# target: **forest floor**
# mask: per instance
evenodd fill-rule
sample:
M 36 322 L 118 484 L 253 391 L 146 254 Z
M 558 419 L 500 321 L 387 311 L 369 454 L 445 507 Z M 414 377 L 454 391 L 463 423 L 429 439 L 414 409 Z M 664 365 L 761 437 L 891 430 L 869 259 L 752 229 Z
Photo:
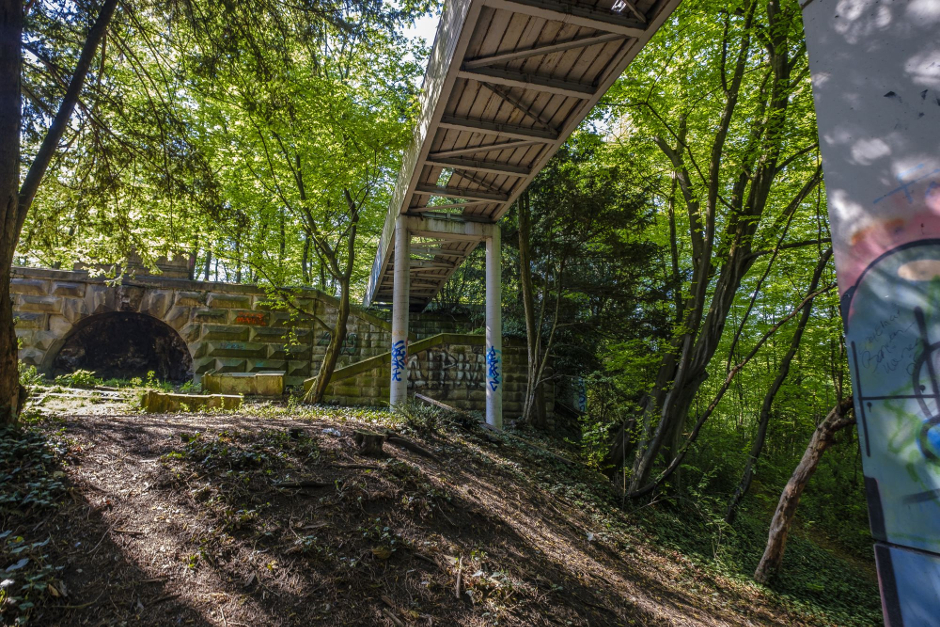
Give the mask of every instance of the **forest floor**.
M 397 421 L 388 412 L 247 405 L 236 414 L 136 414 L 118 400 L 96 397 L 52 408 L 26 432 L 0 434 L 0 617 L 5 625 L 18 619 L 32 625 L 387 625 L 391 627 L 410 625 L 807 625 L 872 624 L 871 604 L 851 617 L 792 602 L 774 590 L 722 572 L 655 540 L 657 534 L 618 507 L 614 491 L 602 476 L 579 463 L 570 464 L 514 436 L 445 424 L 423 434 Z M 386 458 L 360 457 L 352 437 L 355 429 L 379 430 L 391 426 L 438 459 L 385 443 Z M 861 582 L 872 579 L 862 564 L 856 575 Z M 291 480 L 307 487 L 284 487 Z

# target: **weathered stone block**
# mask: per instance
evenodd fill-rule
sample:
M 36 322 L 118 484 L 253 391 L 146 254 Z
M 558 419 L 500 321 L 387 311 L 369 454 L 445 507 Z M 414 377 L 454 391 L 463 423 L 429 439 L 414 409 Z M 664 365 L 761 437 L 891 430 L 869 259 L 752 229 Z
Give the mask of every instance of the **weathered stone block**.
M 267 344 L 268 351 L 266 356 L 270 359 L 275 359 L 279 360 L 288 359 L 299 359 L 309 354 L 311 346 L 303 344 L 279 345 Z
M 215 358 L 206 358 L 194 358 L 194 371 L 198 376 L 215 370 L 217 365 Z
M 229 322 L 229 310 L 225 309 L 195 309 L 192 314 L 192 320 L 196 322 L 220 324 L 225 324 Z
M 10 286 L 10 292 L 14 294 L 42 295 L 46 295 L 48 286 L 46 281 L 36 279 L 12 278 Z
M 62 300 L 58 298 L 50 296 L 18 295 L 17 298 L 16 310 L 21 311 L 56 313 L 61 311 Z
M 248 341 L 250 330 L 248 327 L 241 327 L 225 325 L 217 325 L 207 324 L 203 326 L 203 340 L 210 340 L 235 341 Z
M 287 362 L 283 360 L 260 359 L 252 361 L 249 365 L 250 372 L 263 372 L 267 371 L 286 372 L 287 368 Z
M 139 309 L 140 312 L 154 317 L 162 320 L 173 304 L 173 293 L 163 290 L 148 290 L 144 295 L 141 301 Z
M 59 315 L 50 315 L 48 323 L 50 331 L 54 333 L 59 337 L 65 337 L 71 330 L 73 326 L 65 316 Z
M 264 373 L 232 373 L 206 374 L 203 378 L 203 386 L 205 390 L 213 393 L 254 395 L 265 396 L 281 396 L 284 391 L 284 372 L 266 372 Z
M 120 301 L 118 291 L 114 288 L 103 285 L 87 285 L 85 292 L 86 309 L 88 313 L 93 314 L 119 310 Z
M 171 394 L 149 390 L 142 400 L 142 409 L 149 413 L 166 413 L 184 411 L 196 411 L 208 409 L 237 409 L 241 404 L 242 396 L 221 394 L 205 395 Z
M 289 387 L 298 388 L 302 387 L 304 383 L 305 377 L 303 376 L 285 376 L 285 385 Z
M 225 357 L 232 358 L 236 357 L 247 358 L 263 358 L 267 356 L 267 345 L 237 341 L 223 341 L 219 342 L 209 342 L 208 355 L 217 357 Z
M 19 361 L 26 365 L 41 366 L 44 356 L 44 352 L 32 347 L 27 347 L 19 350 L 18 355 Z
M 250 337 L 251 341 L 266 343 L 273 343 L 284 344 L 290 329 L 282 327 L 252 327 L 250 333 Z M 302 332 L 309 334 L 306 330 Z
M 57 282 L 53 284 L 52 291 L 52 295 L 80 298 L 84 298 L 86 284 L 75 282 Z
M 14 311 L 14 314 L 16 327 L 26 329 L 46 329 L 46 314 L 39 313 Z
M 250 295 L 210 293 L 207 302 L 209 306 L 214 308 L 237 309 L 249 309 L 251 306 L 251 299 Z
M 246 372 L 247 361 L 243 359 L 229 358 L 219 358 L 215 360 L 216 362 L 216 372 Z
M 268 326 L 270 314 L 263 311 L 241 310 L 236 310 L 231 312 L 232 316 L 231 322 L 234 324 L 243 325 L 254 327 L 264 327 Z
M 289 376 L 306 377 L 310 375 L 310 362 L 306 361 L 288 361 L 287 372 Z
M 163 321 L 176 330 L 179 331 L 185 326 L 190 323 L 191 315 L 191 309 L 184 307 L 179 307 L 173 306 L 167 313 L 163 320 Z
M 61 313 L 73 324 L 74 324 L 89 314 L 87 302 L 83 299 L 73 298 L 63 298 Z
M 197 307 L 204 306 L 206 302 L 206 293 L 193 291 L 181 291 L 176 293 L 176 298 L 175 305 L 178 307 Z

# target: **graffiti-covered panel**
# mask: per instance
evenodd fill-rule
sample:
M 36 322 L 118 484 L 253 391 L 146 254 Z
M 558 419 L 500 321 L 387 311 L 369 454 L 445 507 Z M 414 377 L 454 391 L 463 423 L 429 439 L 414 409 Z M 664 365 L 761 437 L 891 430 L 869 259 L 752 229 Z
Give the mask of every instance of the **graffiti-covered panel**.
M 877 550 L 886 621 L 890 625 L 927 625 L 940 614 L 940 558 L 940 493 L 940 261 L 940 0 L 813 0 L 804 5 L 804 19 L 838 279 L 841 296 L 873 535 L 884 542 Z

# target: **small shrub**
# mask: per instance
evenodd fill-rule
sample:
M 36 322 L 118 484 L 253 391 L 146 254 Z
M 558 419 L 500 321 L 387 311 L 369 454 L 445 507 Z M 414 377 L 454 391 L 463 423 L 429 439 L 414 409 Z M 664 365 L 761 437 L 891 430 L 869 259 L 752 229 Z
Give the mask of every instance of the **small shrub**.
M 423 433 L 433 433 L 437 432 L 440 423 L 445 421 L 447 413 L 442 410 L 423 403 L 408 402 L 402 404 L 396 405 L 393 409 L 395 416 L 416 432 Z
M 71 373 L 57 376 L 54 380 L 55 384 L 68 387 L 81 388 L 92 388 L 102 384 L 101 380 L 97 378 L 93 372 L 86 370 L 80 369 Z
M 44 381 L 42 374 L 38 372 L 36 366 L 32 365 L 27 365 L 19 361 L 18 367 L 19 375 L 19 381 L 20 385 L 28 388 L 33 386 L 42 384 Z
M 191 394 L 197 394 L 202 392 L 202 388 L 201 383 L 196 383 L 192 381 L 188 381 L 182 385 L 180 389 L 180 393 Z

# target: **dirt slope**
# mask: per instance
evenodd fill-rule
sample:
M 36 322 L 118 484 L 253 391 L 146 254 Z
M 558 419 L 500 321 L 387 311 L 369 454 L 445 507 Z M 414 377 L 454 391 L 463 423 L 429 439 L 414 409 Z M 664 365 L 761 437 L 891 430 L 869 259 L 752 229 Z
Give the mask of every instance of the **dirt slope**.
M 314 625 L 734 625 L 819 624 L 787 612 L 759 589 L 700 571 L 680 554 L 654 549 L 621 512 L 596 505 L 606 488 L 596 475 L 580 465 L 569 466 L 505 436 L 492 440 L 451 427 L 427 438 L 408 436 L 436 455 L 439 462 L 386 443 L 387 460 L 359 457 L 351 437 L 355 428 L 378 428 L 324 413 L 320 418 L 293 419 L 263 412 L 258 415 L 72 415 L 48 427 L 65 457 L 65 504 L 53 510 L 22 511 L 1 520 L 28 541 L 50 539 L 45 562 L 62 567 L 29 614 L 29 625 Z M 283 481 L 310 481 L 313 488 L 279 488 Z

